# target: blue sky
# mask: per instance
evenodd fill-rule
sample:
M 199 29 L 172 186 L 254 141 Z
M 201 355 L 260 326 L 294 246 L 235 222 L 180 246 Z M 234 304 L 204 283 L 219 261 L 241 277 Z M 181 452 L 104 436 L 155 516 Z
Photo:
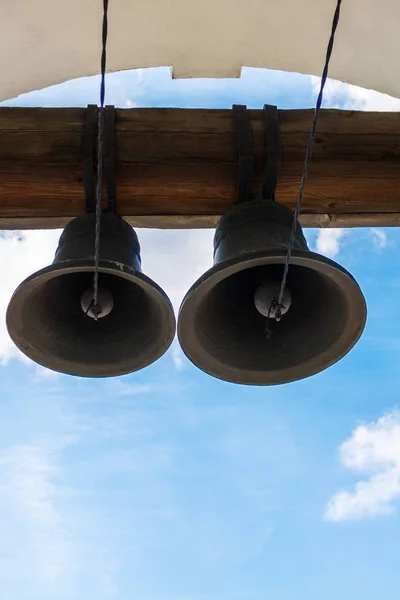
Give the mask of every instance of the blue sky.
M 396 229 L 306 231 L 310 247 L 336 259 L 356 276 L 368 302 L 368 323 L 364 335 L 352 352 L 338 364 L 309 380 L 267 389 L 236 386 L 212 379 L 191 366 L 175 344 L 159 362 L 136 374 L 111 380 L 88 380 L 53 374 L 23 359 L 10 342 L 4 326 L 4 312 L 12 291 L 26 275 L 51 262 L 60 232 L 3 232 L 0 236 L 0 306 L 3 316 L 0 326 L 0 514 L 0 583 L 4 600 L 221 600 L 298 599 L 310 600 L 397 599 L 400 582 L 398 543 L 400 532 L 400 413 L 397 408 L 400 378 L 399 259 L 400 236 Z M 285 108 L 313 107 L 318 81 L 306 76 L 246 69 L 240 81 L 172 81 L 166 68 L 109 75 L 106 102 L 122 106 L 230 107 L 233 102 L 259 108 L 266 102 Z M 139 231 L 144 270 L 164 287 L 176 307 L 191 284 L 211 263 L 212 231 Z M 86 78 L 20 97 L 4 104 L 19 106 L 81 106 L 98 101 L 98 78 Z M 325 106 L 398 111 L 400 101 L 335 82 L 328 83 Z

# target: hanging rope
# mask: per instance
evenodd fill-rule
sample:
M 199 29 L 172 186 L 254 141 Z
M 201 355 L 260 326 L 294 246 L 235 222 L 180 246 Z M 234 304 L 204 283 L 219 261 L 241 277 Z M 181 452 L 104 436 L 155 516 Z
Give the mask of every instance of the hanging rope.
M 98 111 L 98 127 L 97 150 L 97 179 L 96 202 L 95 246 L 94 255 L 95 264 L 93 285 L 94 291 L 93 302 L 91 310 L 96 320 L 101 312 L 101 308 L 98 302 L 98 288 L 99 272 L 100 250 L 100 233 L 102 206 L 102 189 L 103 167 L 103 150 L 104 128 L 104 113 L 105 91 L 106 53 L 108 25 L 108 0 L 103 0 L 102 44 L 101 63 L 100 103 L 100 107 Z
M 305 185 L 308 175 L 309 165 L 312 153 L 312 149 L 317 126 L 319 113 L 321 108 L 323 98 L 323 94 L 328 74 L 329 65 L 334 44 L 335 35 L 340 16 L 340 11 L 342 0 L 338 0 L 333 19 L 331 31 L 326 53 L 326 58 L 321 80 L 320 88 L 316 104 L 312 126 L 305 158 L 303 174 L 301 180 L 291 233 L 288 244 L 288 248 L 278 300 L 278 307 L 282 308 L 282 302 L 288 274 L 294 239 L 296 233 L 297 223 L 300 211 L 301 203 L 303 198 Z M 276 317 L 278 320 L 280 311 L 276 311 Z

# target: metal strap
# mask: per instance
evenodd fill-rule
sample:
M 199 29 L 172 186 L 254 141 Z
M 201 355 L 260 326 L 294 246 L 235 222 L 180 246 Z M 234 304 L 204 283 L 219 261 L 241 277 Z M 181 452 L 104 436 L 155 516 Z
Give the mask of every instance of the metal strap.
M 264 117 L 266 133 L 267 159 L 262 190 L 262 199 L 275 200 L 275 194 L 281 160 L 281 148 L 279 122 L 277 106 L 271 105 L 264 105 Z
M 116 161 L 115 124 L 115 115 L 116 111 L 114 106 L 109 105 L 105 107 L 104 134 L 104 167 L 108 204 L 108 212 L 115 214 L 118 212 L 117 199 L 116 173 L 115 171 Z
M 96 142 L 97 120 L 97 112 L 98 110 L 96 105 L 88 105 L 86 109 L 83 136 L 82 155 L 83 181 L 85 197 L 85 207 L 86 213 L 94 213 L 96 206 L 95 179 L 95 163 L 94 159 Z
M 252 135 L 249 116 L 246 105 L 233 105 L 232 109 L 237 140 L 238 156 L 238 170 L 237 193 L 237 203 L 248 201 L 253 198 L 252 189 L 254 164 L 255 160 L 253 146 Z

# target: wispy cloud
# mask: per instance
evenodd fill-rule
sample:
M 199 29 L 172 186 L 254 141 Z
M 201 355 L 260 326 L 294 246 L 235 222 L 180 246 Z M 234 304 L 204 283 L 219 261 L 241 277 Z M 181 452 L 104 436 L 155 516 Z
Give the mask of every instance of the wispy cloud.
M 184 355 L 182 350 L 177 340 L 174 341 L 174 342 L 171 350 L 173 363 L 175 367 L 178 371 L 182 370 L 184 366 Z
M 377 228 L 370 228 L 369 231 L 374 247 L 378 250 L 382 250 L 388 246 L 388 241 L 386 233 L 382 230 Z
M 51 370 L 47 368 L 40 365 L 36 365 L 35 375 L 35 379 L 38 380 L 42 380 L 57 379 L 60 375 L 60 373 Z
M 212 266 L 214 230 L 165 230 L 161 231 L 153 230 L 141 230 L 137 230 L 141 244 L 143 269 L 145 273 L 156 280 L 167 292 L 177 312 L 185 294 L 196 279 Z
M 120 381 L 119 394 L 138 395 L 138 402 L 115 403 L 115 387 L 102 386 L 101 396 L 77 379 L 60 378 L 60 392 L 51 393 L 47 382 L 32 379 L 29 373 L 27 378 L 18 381 L 15 398 L 8 399 L 2 387 L 0 450 L 0 581 L 5 599 L 10 597 L 8 590 L 20 590 L 14 597 L 33 600 L 70 599 L 83 600 L 91 595 L 102 600 L 119 597 L 118 570 L 124 566 L 128 547 L 130 566 L 137 565 L 148 544 L 153 550 L 159 527 L 170 521 L 173 506 L 168 478 L 175 449 L 173 435 L 163 435 L 163 417 L 152 405 L 147 409 L 147 401 L 153 399 L 146 385 Z M 145 406 L 140 405 L 139 397 L 145 393 Z M 162 385 L 156 379 L 153 389 L 160 390 Z
M 147 394 L 157 391 L 157 387 L 151 384 L 129 383 L 124 382 L 120 380 L 117 380 L 113 387 L 118 394 L 122 396 L 133 396 Z
M 8 539 L 8 551 L 15 554 L 22 570 L 15 574 L 16 578 L 23 577 L 44 593 L 52 591 L 66 578 L 71 583 L 78 568 L 73 538 L 68 530 L 68 525 L 58 505 L 57 492 L 60 474 L 58 452 L 42 443 L 28 443 L 11 446 L 0 454 L 1 492 L 2 521 L 13 529 L 13 534 L 8 535 L 3 526 L 2 538 Z M 4 549 L 1 543 L 0 551 L 3 555 Z
M 345 234 L 345 229 L 319 229 L 316 242 L 316 250 L 320 253 L 332 258 L 336 257 L 340 251 L 340 243 Z
M 328 79 L 324 92 L 324 107 L 352 110 L 375 111 L 400 111 L 400 99 L 395 98 L 375 91 L 362 88 L 335 80 Z M 311 76 L 312 84 L 315 98 L 318 93 L 320 86 L 320 78 Z
M 214 230 L 207 229 L 205 230 L 184 230 L 170 231 L 138 230 L 142 249 L 144 271 L 162 286 L 168 294 L 174 307 L 176 315 L 178 314 L 180 305 L 186 293 L 194 282 L 206 271 L 212 266 Z M 176 338 L 170 350 L 174 367 L 178 372 L 184 368 L 185 360 L 184 355 Z
M 337 521 L 360 519 L 374 516 L 391 514 L 394 510 L 393 500 L 400 497 L 400 414 L 397 410 L 384 416 L 377 421 L 366 425 L 359 425 L 354 431 L 350 439 L 343 443 L 339 450 L 341 463 L 349 469 L 372 474 L 368 480 L 358 482 L 352 492 L 344 490 L 334 495 L 327 505 L 324 516 L 326 520 Z

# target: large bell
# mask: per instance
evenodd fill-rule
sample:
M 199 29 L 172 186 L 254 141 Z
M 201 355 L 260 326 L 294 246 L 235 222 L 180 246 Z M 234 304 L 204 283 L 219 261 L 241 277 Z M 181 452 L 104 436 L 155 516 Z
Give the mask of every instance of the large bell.
M 346 270 L 333 261 L 309 250 L 300 225 L 297 224 L 280 321 L 275 320 L 274 300 L 278 297 L 293 219 L 293 213 L 285 207 L 272 201 L 261 200 L 241 203 L 235 206 L 219 221 L 214 240 L 214 266 L 193 285 L 182 302 L 178 322 L 178 335 L 183 351 L 192 362 L 205 372 L 223 380 L 240 384 L 269 385 L 291 382 L 316 374 L 341 359 L 357 342 L 364 328 L 366 319 L 366 304 L 358 284 Z
M 120 375 L 136 371 L 150 364 L 163 355 L 172 342 L 175 332 L 175 318 L 170 301 L 161 288 L 141 271 L 140 247 L 136 233 L 122 218 L 111 214 L 101 216 L 100 238 L 99 301 L 101 312 L 96 320 L 92 311 L 93 288 L 95 215 L 85 215 L 72 220 L 61 235 L 53 264 L 31 275 L 15 291 L 8 307 L 6 318 L 9 334 L 18 348 L 34 361 L 50 369 L 69 374 L 88 377 L 103 377 Z

